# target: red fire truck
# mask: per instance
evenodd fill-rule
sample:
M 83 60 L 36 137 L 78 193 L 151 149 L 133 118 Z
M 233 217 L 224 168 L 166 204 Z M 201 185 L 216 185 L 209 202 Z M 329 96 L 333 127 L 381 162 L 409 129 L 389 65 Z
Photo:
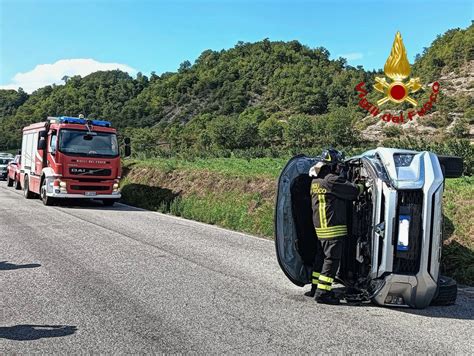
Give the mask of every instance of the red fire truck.
M 108 121 L 93 120 L 85 119 L 81 114 L 80 117 L 49 117 L 46 122 L 36 123 L 24 128 L 23 133 L 21 156 L 20 181 L 23 188 L 25 198 L 30 199 L 39 195 L 45 205 L 50 205 L 61 199 L 80 198 L 97 199 L 102 201 L 104 205 L 111 206 L 121 197 L 118 185 L 121 173 L 119 148 L 116 131 Z M 130 155 L 130 140 L 125 138 L 125 156 Z

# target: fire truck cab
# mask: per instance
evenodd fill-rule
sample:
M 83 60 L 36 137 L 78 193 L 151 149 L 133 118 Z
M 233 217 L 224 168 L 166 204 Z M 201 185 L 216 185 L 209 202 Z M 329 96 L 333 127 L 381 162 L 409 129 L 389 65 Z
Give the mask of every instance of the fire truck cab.
M 21 156 L 20 181 L 26 198 L 30 199 L 39 195 L 45 205 L 50 205 L 55 201 L 61 199 L 99 199 L 106 205 L 112 205 L 120 199 L 119 182 L 121 171 L 119 148 L 116 131 L 108 121 L 104 121 L 62 116 L 63 117 L 49 117 L 46 122 L 36 123 L 24 128 L 23 133 Z M 126 155 L 130 155 L 129 139 L 126 143 Z

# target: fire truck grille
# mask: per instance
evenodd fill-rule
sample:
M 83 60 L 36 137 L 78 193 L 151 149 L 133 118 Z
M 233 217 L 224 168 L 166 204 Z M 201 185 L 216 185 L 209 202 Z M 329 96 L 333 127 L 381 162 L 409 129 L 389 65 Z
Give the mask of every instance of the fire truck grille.
M 400 215 L 409 216 L 410 220 L 409 227 L 409 233 L 408 248 L 401 250 L 397 247 L 399 232 L 399 225 L 397 222 L 394 237 L 393 238 L 395 248 L 394 253 L 393 272 L 403 274 L 414 274 L 418 273 L 420 266 L 420 261 L 422 241 L 422 214 L 423 194 L 422 190 L 407 190 L 403 191 L 399 191 L 398 196 L 397 221 L 398 223 Z
M 111 189 L 110 187 L 106 186 L 102 186 L 84 185 L 71 185 L 71 189 L 73 190 L 88 191 L 106 191 Z
M 69 170 L 72 175 L 91 176 L 110 176 L 111 174 L 111 169 L 104 169 L 84 168 L 73 167 Z

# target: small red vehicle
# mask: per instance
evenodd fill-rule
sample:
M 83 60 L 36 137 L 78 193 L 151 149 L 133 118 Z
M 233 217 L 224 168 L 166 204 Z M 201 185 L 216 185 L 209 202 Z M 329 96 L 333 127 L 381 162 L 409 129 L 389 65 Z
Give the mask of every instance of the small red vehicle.
M 21 190 L 20 177 L 21 155 L 16 155 L 14 159 L 8 164 L 7 169 L 7 184 L 9 187 L 14 186 L 16 190 Z

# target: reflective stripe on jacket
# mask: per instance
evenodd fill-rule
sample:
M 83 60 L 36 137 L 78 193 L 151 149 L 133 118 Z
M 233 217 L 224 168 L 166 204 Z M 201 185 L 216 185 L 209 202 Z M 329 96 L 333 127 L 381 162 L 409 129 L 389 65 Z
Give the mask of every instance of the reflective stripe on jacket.
M 313 222 L 316 229 L 316 233 L 319 239 L 330 239 L 348 235 L 347 226 L 347 217 L 346 204 L 348 200 L 355 200 L 362 189 L 344 178 L 338 175 L 330 173 L 323 178 L 314 178 L 311 185 L 311 192 L 313 212 Z

